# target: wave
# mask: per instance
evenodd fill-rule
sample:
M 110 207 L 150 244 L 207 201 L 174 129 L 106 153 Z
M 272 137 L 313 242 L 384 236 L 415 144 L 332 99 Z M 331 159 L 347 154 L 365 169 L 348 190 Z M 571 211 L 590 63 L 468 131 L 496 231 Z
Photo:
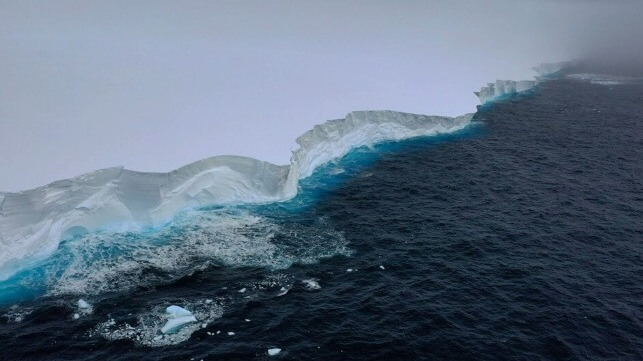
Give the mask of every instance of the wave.
M 57 181 L 45 186 L 21 192 L 0 194 L 0 280 L 6 280 L 20 270 L 31 267 L 54 253 L 62 240 L 86 233 L 105 230 L 122 232 L 142 230 L 147 227 L 159 227 L 169 222 L 180 211 L 214 205 L 257 204 L 289 200 L 297 195 L 299 181 L 311 175 L 317 167 L 343 156 L 356 147 L 373 145 L 377 143 L 457 131 L 467 126 L 471 121 L 473 113 L 457 117 L 430 116 L 388 111 L 358 111 L 349 113 L 344 119 L 331 120 L 316 126 L 297 138 L 298 149 L 293 152 L 289 165 L 277 165 L 251 158 L 236 156 L 219 156 L 203 159 L 167 173 L 138 172 L 118 167 L 99 170 L 69 179 Z

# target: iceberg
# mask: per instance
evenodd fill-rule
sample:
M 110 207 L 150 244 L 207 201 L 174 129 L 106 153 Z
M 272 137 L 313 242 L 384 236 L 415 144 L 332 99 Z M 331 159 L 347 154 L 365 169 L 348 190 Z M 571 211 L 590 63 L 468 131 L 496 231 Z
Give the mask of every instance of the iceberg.
M 467 126 L 471 121 L 473 114 L 452 117 L 430 116 L 388 111 L 356 111 L 350 113 L 343 119 L 331 120 L 316 126 L 295 139 L 299 146 L 293 153 L 289 165 L 277 165 L 251 158 L 236 156 L 216 156 L 192 163 L 167 173 L 139 172 L 118 167 L 102 169 L 73 178 L 54 182 L 42 187 L 15 193 L 0 192 L 0 281 L 7 279 L 20 270 L 33 266 L 55 252 L 62 240 L 97 230 L 134 231 L 149 227 L 159 227 L 169 222 L 178 212 L 210 205 L 257 204 L 289 200 L 297 194 L 299 180 L 310 176 L 317 167 L 345 155 L 354 148 L 383 142 L 457 131 Z
M 523 80 L 519 81 L 507 80 L 497 80 L 493 83 L 488 83 L 487 86 L 481 88 L 480 91 L 474 93 L 480 100 L 481 105 L 483 105 L 500 100 L 508 96 L 515 94 L 527 92 L 532 89 L 547 77 L 553 75 L 574 64 L 574 62 L 558 62 L 556 63 L 543 63 L 532 68 L 538 75 L 534 80 Z

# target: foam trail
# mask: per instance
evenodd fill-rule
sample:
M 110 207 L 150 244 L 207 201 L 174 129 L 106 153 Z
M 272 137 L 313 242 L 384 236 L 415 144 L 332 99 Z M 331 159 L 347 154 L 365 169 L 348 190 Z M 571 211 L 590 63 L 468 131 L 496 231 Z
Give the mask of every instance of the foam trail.
M 18 271 L 29 267 L 49 256 L 57 249 L 61 239 L 98 230 L 133 231 L 148 227 L 156 227 L 166 224 L 180 211 L 211 205 L 266 203 L 291 199 L 297 194 L 299 180 L 310 176 L 317 167 L 347 154 L 351 149 L 383 142 L 456 131 L 470 124 L 472 113 L 454 118 L 419 115 L 388 111 L 359 111 L 350 113 L 343 119 L 327 121 L 306 132 L 297 139 L 299 147 L 293 154 L 289 165 L 276 165 L 250 158 L 235 156 L 217 156 L 201 160 L 167 173 L 152 173 L 132 171 L 120 167 L 103 169 L 27 191 L 0 194 L 0 280 L 6 280 Z

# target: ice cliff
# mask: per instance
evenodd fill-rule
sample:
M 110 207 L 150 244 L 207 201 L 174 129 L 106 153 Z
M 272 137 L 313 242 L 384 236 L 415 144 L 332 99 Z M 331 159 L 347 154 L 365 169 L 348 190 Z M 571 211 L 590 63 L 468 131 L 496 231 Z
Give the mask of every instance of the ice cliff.
M 534 80 L 523 80 L 519 81 L 507 80 L 498 80 L 494 83 L 488 83 L 487 86 L 481 88 L 480 91 L 473 93 L 479 98 L 481 105 L 484 105 L 511 95 L 514 94 L 526 92 L 533 88 L 546 77 L 557 73 L 572 64 L 572 62 L 559 62 L 555 63 L 543 63 L 532 68 L 538 75 Z
M 118 230 L 135 230 L 150 226 L 162 226 L 181 210 L 205 206 L 250 203 L 264 203 L 287 200 L 297 195 L 299 180 L 310 176 L 317 167 L 346 154 L 353 148 L 382 142 L 456 131 L 471 123 L 472 113 L 454 118 L 419 115 L 389 111 L 356 111 L 348 114 L 344 119 L 332 120 L 316 126 L 296 139 L 299 146 L 293 153 L 289 165 L 277 165 L 250 158 L 235 156 L 217 156 L 201 160 L 167 173 L 138 172 L 118 167 L 99 170 L 70 179 L 57 181 L 42 187 L 17 193 L 0 193 L 0 280 L 5 280 L 20 270 L 28 267 L 51 255 L 57 248 L 61 240 L 79 234 L 103 229 Z

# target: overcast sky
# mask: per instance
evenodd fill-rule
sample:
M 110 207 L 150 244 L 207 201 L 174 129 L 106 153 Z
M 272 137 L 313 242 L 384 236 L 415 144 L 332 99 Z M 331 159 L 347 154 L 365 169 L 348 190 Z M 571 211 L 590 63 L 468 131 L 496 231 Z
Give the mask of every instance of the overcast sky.
M 610 33 L 611 23 L 620 29 L 600 41 L 611 42 L 627 32 L 632 42 L 643 37 L 643 33 L 631 34 L 643 13 L 632 10 L 635 2 L 494 0 L 490 1 L 78 1 L 28 1 L 0 0 L 0 191 L 23 190 L 104 167 L 122 165 L 132 170 L 167 171 L 196 160 L 218 154 L 245 155 L 277 163 L 287 163 L 296 137 L 314 125 L 328 119 L 342 118 L 352 110 L 385 109 L 426 114 L 455 115 L 474 111 L 478 100 L 471 92 L 494 79 L 531 79 L 531 67 L 541 62 L 570 59 L 584 54 L 599 34 Z

